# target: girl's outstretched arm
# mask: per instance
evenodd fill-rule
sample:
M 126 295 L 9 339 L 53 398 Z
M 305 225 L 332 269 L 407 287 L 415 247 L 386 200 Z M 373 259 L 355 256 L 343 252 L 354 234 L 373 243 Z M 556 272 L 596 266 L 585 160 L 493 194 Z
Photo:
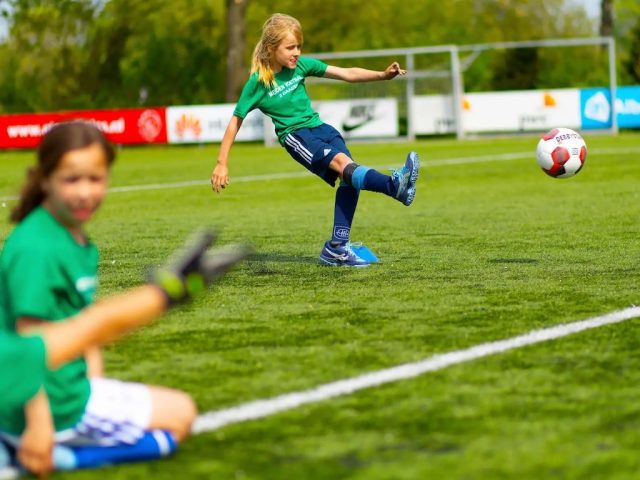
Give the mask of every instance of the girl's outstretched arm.
M 154 285 L 144 285 L 101 301 L 87 308 L 75 317 L 62 322 L 50 323 L 40 329 L 40 333 L 43 337 L 47 346 L 48 358 L 48 367 L 54 369 L 85 352 L 87 346 L 104 344 L 112 341 L 126 332 L 146 324 L 158 317 L 167 309 L 167 300 L 161 289 Z
M 383 71 L 375 71 L 357 67 L 345 68 L 329 65 L 326 70 L 324 77 L 346 81 L 351 83 L 364 82 L 383 80 L 389 80 L 394 78 L 399 75 L 403 75 L 407 72 L 401 68 L 398 62 L 393 62 Z
M 216 165 L 213 170 L 211 177 L 211 187 L 217 194 L 229 184 L 228 169 L 228 158 L 230 150 L 235 140 L 237 134 L 243 122 L 243 119 L 237 116 L 233 115 L 225 131 L 221 144 Z
M 234 265 L 248 256 L 250 249 L 243 245 L 230 246 L 206 252 L 213 240 L 213 233 L 205 230 L 193 237 L 183 248 L 176 250 L 167 263 L 155 272 L 150 284 L 143 285 L 100 301 L 84 309 L 76 316 L 64 321 L 36 325 L 25 334 L 39 334 L 44 338 L 47 352 L 47 367 L 54 369 L 80 355 L 90 346 L 101 345 L 114 340 L 125 333 L 148 323 L 161 315 L 170 307 L 176 305 L 202 292 L 204 288 Z

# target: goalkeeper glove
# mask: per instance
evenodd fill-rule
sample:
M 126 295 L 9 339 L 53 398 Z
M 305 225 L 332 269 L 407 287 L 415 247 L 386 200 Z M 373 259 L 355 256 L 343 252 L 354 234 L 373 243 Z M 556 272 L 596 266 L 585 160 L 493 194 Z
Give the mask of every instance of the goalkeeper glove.
M 207 249 L 214 242 L 215 234 L 209 230 L 203 230 L 195 234 L 185 245 L 174 252 L 165 264 L 153 272 L 149 280 L 163 291 L 167 298 L 169 306 L 182 302 L 204 291 L 205 287 L 218 277 L 222 275 L 234 265 L 248 256 L 251 249 L 245 245 L 233 245 L 215 250 L 207 253 Z

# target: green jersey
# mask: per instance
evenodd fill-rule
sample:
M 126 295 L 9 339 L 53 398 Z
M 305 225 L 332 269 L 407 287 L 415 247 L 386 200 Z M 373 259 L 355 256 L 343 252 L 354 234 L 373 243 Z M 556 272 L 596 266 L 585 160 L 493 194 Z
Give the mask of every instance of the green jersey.
M 31 317 L 54 322 L 73 316 L 94 301 L 98 256 L 97 248 L 90 242 L 85 245 L 78 244 L 67 229 L 62 225 L 41 205 L 19 223 L 6 240 L 0 259 L 0 329 L 12 332 L 16 330 L 16 321 L 21 317 Z M 78 358 L 53 371 L 48 371 L 45 377 L 44 386 L 48 396 L 56 430 L 60 430 L 72 427 L 80 420 L 89 397 L 90 389 L 85 358 Z M 24 416 L 19 409 L 9 415 L 0 414 L 0 430 L 18 434 L 24 429 Z
M 276 87 L 268 87 L 258 80 L 258 73 L 254 72 L 246 82 L 233 114 L 244 119 L 251 110 L 257 108 L 273 120 L 280 143 L 284 145 L 284 137 L 288 134 L 301 128 L 311 128 L 319 126 L 323 123 L 318 114 L 311 107 L 311 102 L 306 90 L 304 81 L 307 76 L 323 77 L 328 65 L 319 60 L 304 57 L 300 57 L 294 70 L 283 67 L 275 76 Z
M 0 390 L 2 394 L 0 398 L 0 416 L 9 415 L 17 409 L 21 409 L 24 404 L 36 394 L 43 383 L 46 369 L 45 346 L 42 338 L 38 336 L 30 337 L 21 337 L 4 331 L 0 331 L 0 375 Z

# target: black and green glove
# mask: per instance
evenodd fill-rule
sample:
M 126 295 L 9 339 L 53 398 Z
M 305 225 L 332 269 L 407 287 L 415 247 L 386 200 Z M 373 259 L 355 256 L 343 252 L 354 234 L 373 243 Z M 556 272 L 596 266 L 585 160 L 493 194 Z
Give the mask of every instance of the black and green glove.
M 234 265 L 247 257 L 250 253 L 250 248 L 246 245 L 232 245 L 207 252 L 216 237 L 212 230 L 203 230 L 198 232 L 182 247 L 173 253 L 166 264 L 153 271 L 149 279 L 150 283 L 157 285 L 167 296 L 169 306 L 185 301 L 203 292 L 208 284 L 218 277 L 222 275 Z

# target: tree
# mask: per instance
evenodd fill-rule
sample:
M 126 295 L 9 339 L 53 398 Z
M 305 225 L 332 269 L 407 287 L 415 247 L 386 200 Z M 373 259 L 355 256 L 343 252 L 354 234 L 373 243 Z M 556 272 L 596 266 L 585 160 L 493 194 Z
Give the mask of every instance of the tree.
M 225 100 L 228 102 L 233 102 L 237 100 L 241 88 L 245 79 L 247 71 L 245 60 L 246 39 L 245 16 L 249 0 L 226 0 L 227 49 L 226 62 L 226 77 Z
M 133 106 L 144 104 L 153 105 L 171 105 L 221 102 L 224 98 L 224 5 L 212 0 L 110 0 L 106 2 L 91 0 L 0 0 L 0 10 L 9 12 L 10 36 L 3 45 L 0 40 L 0 111 L 21 112 Z
M 5 2 L 12 13 L 8 42 L 8 52 L 4 59 L 5 68 L 0 86 L 3 93 L 1 97 L 5 109 L 12 111 L 31 111 L 73 108 L 76 103 L 76 98 L 82 87 L 82 66 L 86 61 L 85 47 L 88 28 L 94 15 L 94 6 L 91 0 L 14 0 Z M 10 96 L 5 95 L 7 86 Z
M 114 85 L 111 98 L 100 97 L 112 106 L 157 105 L 173 105 L 222 102 L 224 98 L 224 37 L 223 6 L 209 0 L 176 0 L 169 2 L 162 0 L 146 0 L 142 3 L 129 0 L 110 0 L 98 20 L 103 22 L 107 13 L 114 17 L 104 27 L 102 34 L 104 48 L 114 44 L 103 39 L 113 37 L 115 25 L 128 29 L 127 40 L 119 54 L 118 60 L 112 62 L 119 72 L 119 83 Z M 109 56 L 104 52 L 97 57 L 108 62 Z
M 251 48 L 258 40 L 264 20 L 273 12 L 286 12 L 298 18 L 304 26 L 304 53 L 451 44 L 463 44 L 591 35 L 595 26 L 576 5 L 568 1 L 531 0 L 526 2 L 513 2 L 509 0 L 459 0 L 455 2 L 390 0 L 323 0 L 320 9 L 316 0 L 172 0 L 0 0 L 0 13 L 5 12 L 9 26 L 9 38 L 0 40 L 0 110 L 15 112 L 61 109 L 193 104 L 236 101 L 240 87 L 246 78 Z M 574 59 L 572 69 L 542 69 L 551 53 L 541 48 L 527 63 L 526 53 L 487 52 L 482 54 L 465 75 L 465 87 L 476 91 L 510 83 L 530 85 L 542 75 L 554 75 L 549 84 L 570 86 L 585 77 L 582 71 L 576 74 L 575 65 L 589 65 L 590 57 Z M 624 48 L 638 11 L 638 0 L 616 0 L 615 7 L 618 20 L 615 26 L 618 46 Z M 420 69 L 443 69 L 448 65 L 448 56 L 416 58 Z M 346 60 L 338 65 L 359 65 L 369 68 L 383 69 L 392 58 Z M 515 65 L 519 61 L 518 79 L 511 78 Z M 493 68 L 501 72 L 499 78 L 494 75 Z M 393 57 L 404 63 L 403 55 Z
M 634 83 L 640 83 L 640 17 L 638 17 L 634 28 L 629 35 L 631 39 L 628 58 L 625 60 L 624 65 L 626 71 Z
M 600 34 L 602 36 L 612 36 L 613 32 L 613 0 L 601 0 L 601 11 Z
M 492 83 L 490 88 L 493 90 L 509 90 L 532 89 L 537 88 L 537 84 L 539 65 L 539 57 L 537 48 L 521 48 L 517 49 L 508 49 L 492 69 L 493 73 Z

